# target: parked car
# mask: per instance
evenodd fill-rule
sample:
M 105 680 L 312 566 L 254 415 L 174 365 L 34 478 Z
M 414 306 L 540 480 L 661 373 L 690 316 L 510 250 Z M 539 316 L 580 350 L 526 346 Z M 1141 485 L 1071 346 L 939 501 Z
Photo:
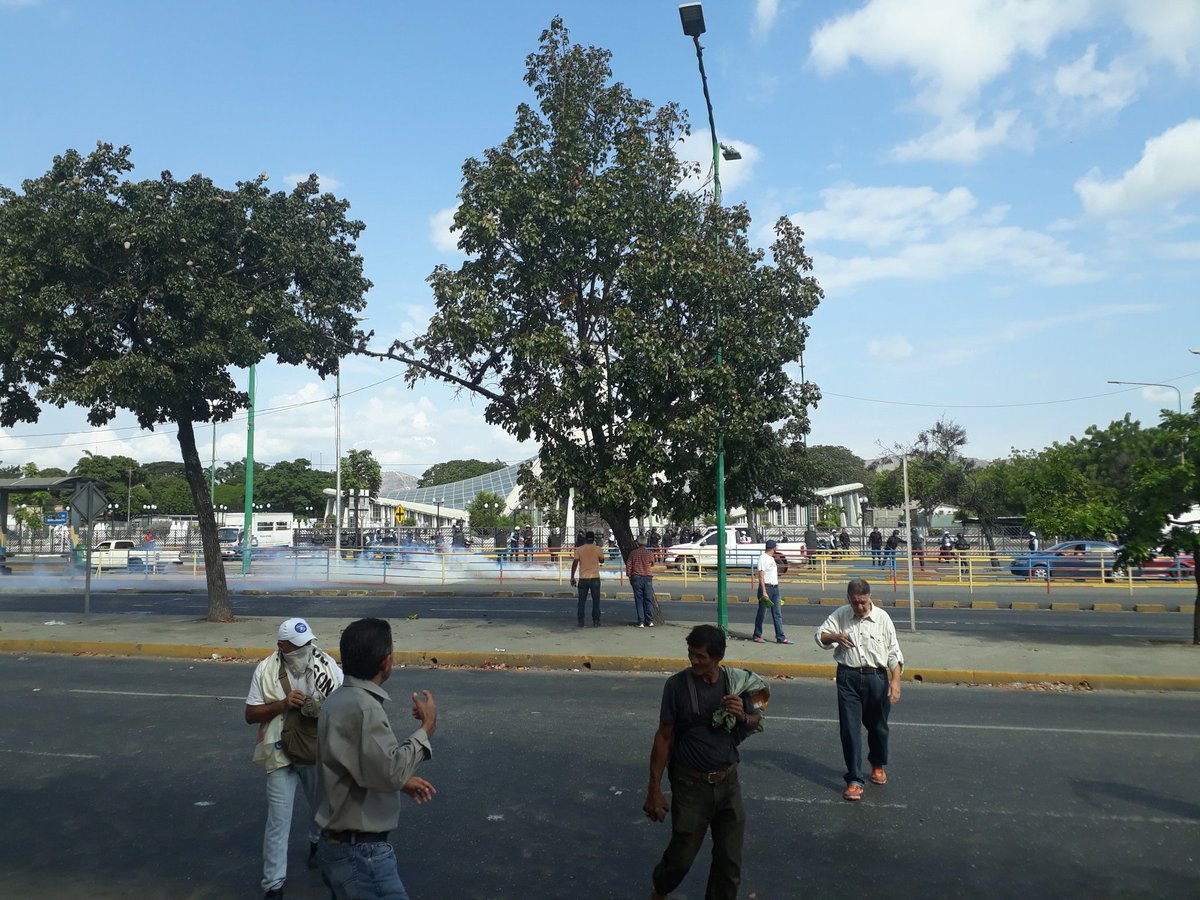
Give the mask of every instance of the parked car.
M 1192 579 L 1195 574 L 1195 562 L 1193 554 L 1180 554 L 1175 556 L 1158 556 L 1135 568 L 1133 574 L 1135 578 L 1167 578 L 1175 580 Z
M 91 553 L 91 567 L 100 570 L 118 568 L 126 568 L 139 569 L 144 566 L 144 559 L 135 541 L 124 539 L 103 540 L 96 544 Z
M 1044 550 L 1014 557 L 1010 565 L 1010 570 L 1013 575 L 1024 578 L 1101 578 L 1110 577 L 1113 571 L 1113 560 L 1120 546 L 1104 541 L 1077 540 L 1058 543 Z

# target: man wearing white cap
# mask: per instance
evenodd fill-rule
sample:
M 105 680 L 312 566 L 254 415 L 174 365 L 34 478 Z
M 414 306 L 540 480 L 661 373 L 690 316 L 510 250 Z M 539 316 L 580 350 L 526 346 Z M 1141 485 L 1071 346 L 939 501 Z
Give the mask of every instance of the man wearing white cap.
M 277 650 L 256 667 L 246 701 L 245 722 L 259 725 L 253 760 L 266 769 L 268 807 L 263 846 L 263 876 L 261 884 L 265 898 L 282 898 L 287 871 L 287 851 L 296 787 L 303 787 L 309 810 L 309 868 L 315 868 L 319 830 L 314 821 L 316 803 L 314 794 L 316 777 L 313 759 L 295 759 L 284 750 L 284 727 L 290 710 L 297 710 L 301 722 L 310 718 L 314 726 L 325 698 L 343 682 L 342 673 L 334 659 L 316 646 L 314 632 L 303 618 L 291 618 L 282 623 L 278 630 Z

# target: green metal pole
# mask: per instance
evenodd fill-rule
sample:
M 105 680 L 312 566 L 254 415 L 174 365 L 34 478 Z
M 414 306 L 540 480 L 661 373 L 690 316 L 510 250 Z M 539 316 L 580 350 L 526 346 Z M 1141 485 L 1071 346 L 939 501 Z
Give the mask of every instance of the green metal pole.
M 728 634 L 727 569 L 725 499 L 725 455 L 723 435 L 724 427 L 724 396 L 719 396 L 718 401 L 718 412 L 717 453 L 715 477 L 715 492 L 717 531 L 717 586 L 716 590 L 718 626 Z M 712 139 L 714 181 L 713 206 L 721 206 L 721 189 L 719 173 L 720 149 L 709 90 L 703 62 L 702 49 L 698 36 L 693 36 Z M 715 364 L 718 370 L 723 366 L 720 306 L 719 300 L 716 306 L 715 327 Z
M 244 514 L 242 558 L 242 574 L 249 574 L 251 570 L 251 550 L 253 515 L 254 430 L 255 386 L 255 365 L 251 364 L 249 371 L 249 401 L 247 423 L 247 439 Z
M 212 426 L 212 440 L 210 470 L 210 504 L 215 505 L 215 458 L 216 436 L 216 424 L 214 419 Z

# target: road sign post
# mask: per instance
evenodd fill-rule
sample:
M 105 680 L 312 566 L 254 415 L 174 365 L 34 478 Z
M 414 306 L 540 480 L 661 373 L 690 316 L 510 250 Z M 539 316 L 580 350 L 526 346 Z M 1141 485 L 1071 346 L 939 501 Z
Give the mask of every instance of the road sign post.
M 85 549 L 84 615 L 90 614 L 90 589 L 92 542 L 92 521 L 108 508 L 108 500 L 102 490 L 94 483 L 88 482 L 81 485 L 70 498 L 69 505 L 87 524 L 87 537 Z

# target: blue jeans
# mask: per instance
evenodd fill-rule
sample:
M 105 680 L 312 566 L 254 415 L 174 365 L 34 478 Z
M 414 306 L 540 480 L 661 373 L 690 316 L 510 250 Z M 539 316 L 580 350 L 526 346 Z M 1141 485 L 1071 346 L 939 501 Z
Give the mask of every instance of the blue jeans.
M 594 624 L 599 624 L 601 615 L 600 606 L 600 578 L 578 578 L 577 583 L 578 598 L 577 617 L 579 626 L 584 625 L 584 616 L 588 594 L 591 593 L 592 599 L 592 619 Z
M 654 621 L 653 602 L 653 576 L 630 576 L 630 582 L 634 592 L 635 613 L 639 624 L 648 624 Z
M 888 672 L 863 673 L 856 669 L 839 666 L 836 675 L 840 736 L 846 768 L 844 779 L 847 783 L 864 784 L 861 767 L 862 727 L 867 728 L 868 760 L 872 766 L 885 767 L 888 762 L 888 715 L 890 711 Z
M 765 585 L 767 599 L 771 601 L 770 606 L 777 641 L 782 641 L 786 639 L 783 627 L 781 611 L 780 590 L 778 585 L 769 585 Z M 754 634 L 756 638 L 762 635 L 765 613 L 767 606 L 760 600 L 755 621 Z
M 316 777 L 315 765 L 290 765 L 267 773 L 267 790 L 268 808 L 263 843 L 263 874 L 261 885 L 264 892 L 281 887 L 286 880 L 289 836 L 293 815 L 294 802 L 297 786 L 303 790 L 308 806 L 308 839 L 310 843 L 319 840 L 319 829 L 314 820 L 316 805 L 314 794 Z
M 323 882 L 329 887 L 333 900 L 410 900 L 398 873 L 393 847 L 388 842 L 357 843 L 333 843 L 327 840 L 321 840 L 318 855 Z

